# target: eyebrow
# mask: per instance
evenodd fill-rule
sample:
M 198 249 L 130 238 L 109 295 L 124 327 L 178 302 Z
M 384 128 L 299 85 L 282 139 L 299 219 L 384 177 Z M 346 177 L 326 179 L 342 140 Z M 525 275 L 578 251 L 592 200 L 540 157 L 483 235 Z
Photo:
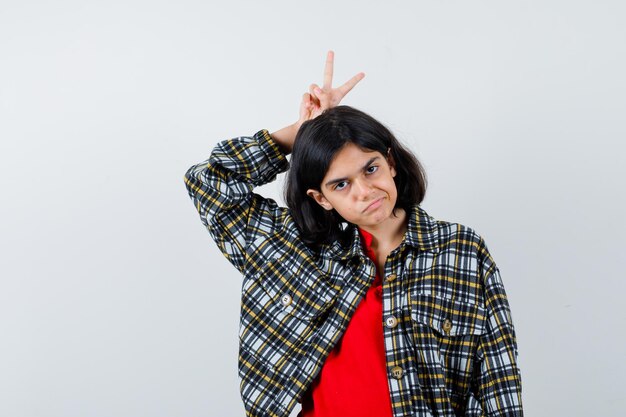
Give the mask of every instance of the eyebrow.
M 342 177 L 344 178 L 339 178 L 328 181 L 324 186 L 329 187 L 340 182 L 344 181 L 348 179 L 347 177 Z M 365 163 L 361 169 L 361 170 L 365 170 L 366 169 L 376 160 L 380 158 L 379 156 L 376 156 L 368 160 L 366 164 Z

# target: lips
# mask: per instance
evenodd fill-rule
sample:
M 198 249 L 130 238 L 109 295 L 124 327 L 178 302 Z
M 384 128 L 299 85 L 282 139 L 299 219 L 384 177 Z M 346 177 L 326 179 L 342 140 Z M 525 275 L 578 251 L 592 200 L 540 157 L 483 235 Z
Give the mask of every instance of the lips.
M 376 199 L 365 208 L 364 212 L 365 212 L 376 209 L 376 208 L 380 207 L 384 198 L 385 197 L 380 197 Z

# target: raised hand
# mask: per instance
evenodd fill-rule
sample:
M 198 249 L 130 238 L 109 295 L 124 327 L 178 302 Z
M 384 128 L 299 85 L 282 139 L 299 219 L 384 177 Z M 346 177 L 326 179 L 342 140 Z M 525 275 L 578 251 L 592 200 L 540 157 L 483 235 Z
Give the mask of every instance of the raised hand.
M 324 75 L 324 82 L 321 88 L 315 83 L 311 84 L 308 93 L 304 93 L 300 107 L 300 118 L 297 123 L 299 125 L 306 121 L 314 118 L 320 115 L 325 110 L 337 106 L 345 96 L 359 81 L 365 77 L 365 73 L 361 72 L 358 73 L 339 87 L 333 88 L 332 85 L 334 58 L 334 53 L 331 49 L 327 54 Z

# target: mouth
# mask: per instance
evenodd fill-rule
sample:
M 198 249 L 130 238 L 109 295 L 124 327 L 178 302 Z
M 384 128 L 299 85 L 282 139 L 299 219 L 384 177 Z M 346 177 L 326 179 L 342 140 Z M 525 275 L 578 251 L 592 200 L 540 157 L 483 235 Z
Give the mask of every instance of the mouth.
M 384 197 L 379 197 L 370 203 L 363 211 L 364 212 L 374 210 L 381 206 L 383 201 Z

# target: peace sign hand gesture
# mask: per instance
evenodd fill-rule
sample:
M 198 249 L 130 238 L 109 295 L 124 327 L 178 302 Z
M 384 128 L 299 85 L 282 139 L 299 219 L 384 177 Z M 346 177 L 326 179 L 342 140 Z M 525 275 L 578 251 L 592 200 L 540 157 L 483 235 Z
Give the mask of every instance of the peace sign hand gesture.
M 294 141 L 300 126 L 305 122 L 318 116 L 325 110 L 337 106 L 343 98 L 360 80 L 364 78 L 365 73 L 361 72 L 356 75 L 339 87 L 332 88 L 333 67 L 334 53 L 331 49 L 327 54 L 324 76 L 324 83 L 322 89 L 315 84 L 310 84 L 310 92 L 304 93 L 302 99 L 300 106 L 300 113 L 298 121 L 286 127 L 271 133 L 271 137 L 280 148 L 283 153 L 287 154 L 292 151 Z
M 296 124 L 298 127 L 303 123 L 320 115 L 325 110 L 337 106 L 343 98 L 359 81 L 365 77 L 365 73 L 361 72 L 357 74 L 339 87 L 333 88 L 332 85 L 333 69 L 334 53 L 331 49 L 327 54 L 324 76 L 324 83 L 322 89 L 315 83 L 310 85 L 309 93 L 304 93 L 300 107 L 300 118 Z

